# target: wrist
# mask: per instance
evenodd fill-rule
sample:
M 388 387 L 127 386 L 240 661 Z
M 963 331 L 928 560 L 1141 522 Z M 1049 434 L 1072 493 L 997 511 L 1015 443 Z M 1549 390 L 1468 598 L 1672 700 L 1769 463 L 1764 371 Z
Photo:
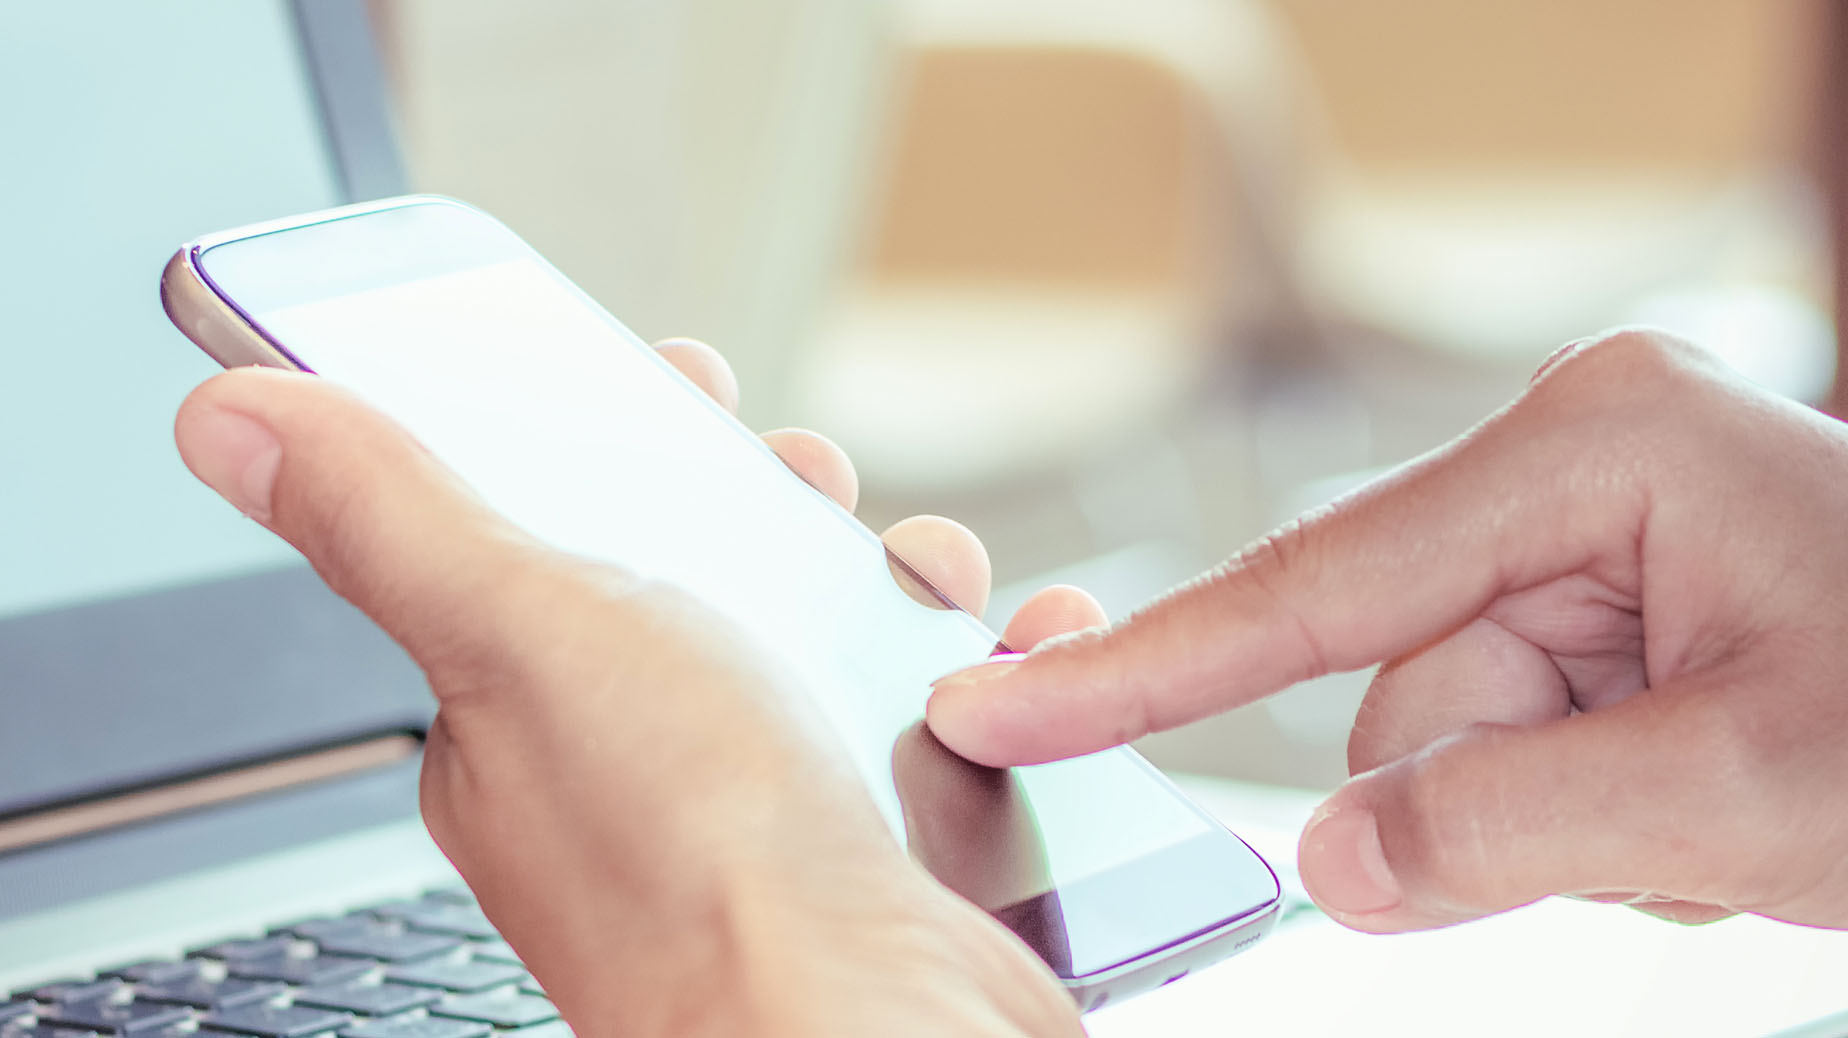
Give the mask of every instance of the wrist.
M 769 747 L 760 745 L 659 771 L 653 783 L 625 782 L 601 821 L 586 828 L 575 804 L 552 816 L 557 828 L 579 827 L 575 835 L 548 838 L 544 849 L 562 854 L 509 875 L 491 892 L 469 875 L 487 905 L 512 904 L 502 929 L 580 1034 L 669 1035 L 781 1033 L 772 1023 L 783 1011 L 771 995 L 797 984 L 804 964 L 845 950 L 856 929 L 877 930 L 915 895 L 923 877 L 904 855 L 854 777 L 822 761 L 772 761 Z
M 1074 1004 L 1035 955 L 992 919 L 933 880 L 903 854 L 868 804 L 854 814 L 819 812 L 812 796 L 802 798 L 793 817 L 776 808 L 762 808 L 729 833 L 704 825 L 675 837 L 680 866 L 640 884 L 615 877 L 597 894 L 598 912 L 611 921 L 569 948 L 555 939 L 547 943 L 547 959 L 530 964 L 578 1032 L 586 1036 L 619 1035 L 1057 1035 L 1082 1035 Z
M 746 996 L 745 1033 L 774 1035 L 995 1036 L 1083 1035 L 1074 1003 L 1036 956 L 994 920 L 901 857 L 896 868 L 811 864 L 797 882 L 810 896 L 790 897 L 791 883 L 765 870 L 742 878 L 725 912 L 728 959 Z

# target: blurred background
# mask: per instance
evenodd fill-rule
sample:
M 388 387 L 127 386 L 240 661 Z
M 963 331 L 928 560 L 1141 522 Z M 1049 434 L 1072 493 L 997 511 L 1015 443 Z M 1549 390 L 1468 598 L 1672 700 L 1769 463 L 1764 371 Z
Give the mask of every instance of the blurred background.
M 1317 0 L 715 0 L 383 0 L 376 4 L 414 186 L 473 200 L 507 221 L 644 337 L 697 336 L 724 350 L 740 373 L 748 423 L 818 428 L 851 451 L 863 476 L 862 514 L 874 528 L 920 510 L 959 518 L 985 539 L 995 562 L 996 626 L 1028 591 L 1052 580 L 1086 585 L 1118 616 L 1287 518 L 1451 437 L 1519 391 L 1535 366 L 1564 341 L 1619 323 L 1662 324 L 1707 344 L 1759 383 L 1812 403 L 1826 399 L 1836 363 L 1830 184 L 1831 7 L 1822 0 L 1407 0 L 1389 5 Z M 1164 766 L 1315 787 L 1343 779 L 1345 735 L 1368 675 L 1330 677 L 1229 716 L 1147 740 L 1145 750 Z

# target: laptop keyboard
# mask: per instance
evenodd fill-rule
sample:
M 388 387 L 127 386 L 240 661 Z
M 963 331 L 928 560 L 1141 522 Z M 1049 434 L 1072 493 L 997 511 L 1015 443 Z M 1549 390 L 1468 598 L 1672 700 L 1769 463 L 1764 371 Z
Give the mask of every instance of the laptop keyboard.
M 573 1038 L 554 1007 L 463 888 L 444 888 L 411 899 L 282 926 L 266 935 L 226 941 L 193 950 L 183 959 L 140 962 L 99 972 L 95 977 L 61 979 L 14 991 L 0 1003 L 0 1038 L 83 1038 L 106 1035 L 140 1038 Z

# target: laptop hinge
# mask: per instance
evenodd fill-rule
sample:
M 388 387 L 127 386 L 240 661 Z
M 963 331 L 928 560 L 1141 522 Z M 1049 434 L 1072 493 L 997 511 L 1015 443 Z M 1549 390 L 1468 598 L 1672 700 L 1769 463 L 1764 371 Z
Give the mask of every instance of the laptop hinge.
M 0 856 L 15 851 L 246 798 L 369 771 L 415 756 L 423 745 L 414 733 L 398 731 L 314 750 L 253 762 L 123 791 L 41 807 L 0 819 Z

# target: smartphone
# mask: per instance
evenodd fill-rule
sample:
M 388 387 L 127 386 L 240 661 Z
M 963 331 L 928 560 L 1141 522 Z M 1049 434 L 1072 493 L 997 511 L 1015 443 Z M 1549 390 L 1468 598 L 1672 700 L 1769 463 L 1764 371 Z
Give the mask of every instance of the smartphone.
M 722 612 L 792 667 L 837 732 L 895 836 L 946 884 L 994 915 L 1032 945 L 1087 1011 L 1169 981 L 1253 945 L 1276 924 L 1280 887 L 1268 864 L 1128 747 L 1006 772 L 971 765 L 935 742 L 921 722 L 930 681 L 996 651 L 996 636 L 923 583 L 853 516 L 789 471 L 769 449 L 500 222 L 454 199 L 412 195 L 217 233 L 182 247 L 163 272 L 162 299 L 173 324 L 223 366 L 260 365 L 310 372 L 339 382 L 397 420 L 510 520 L 558 548 L 677 584 Z

